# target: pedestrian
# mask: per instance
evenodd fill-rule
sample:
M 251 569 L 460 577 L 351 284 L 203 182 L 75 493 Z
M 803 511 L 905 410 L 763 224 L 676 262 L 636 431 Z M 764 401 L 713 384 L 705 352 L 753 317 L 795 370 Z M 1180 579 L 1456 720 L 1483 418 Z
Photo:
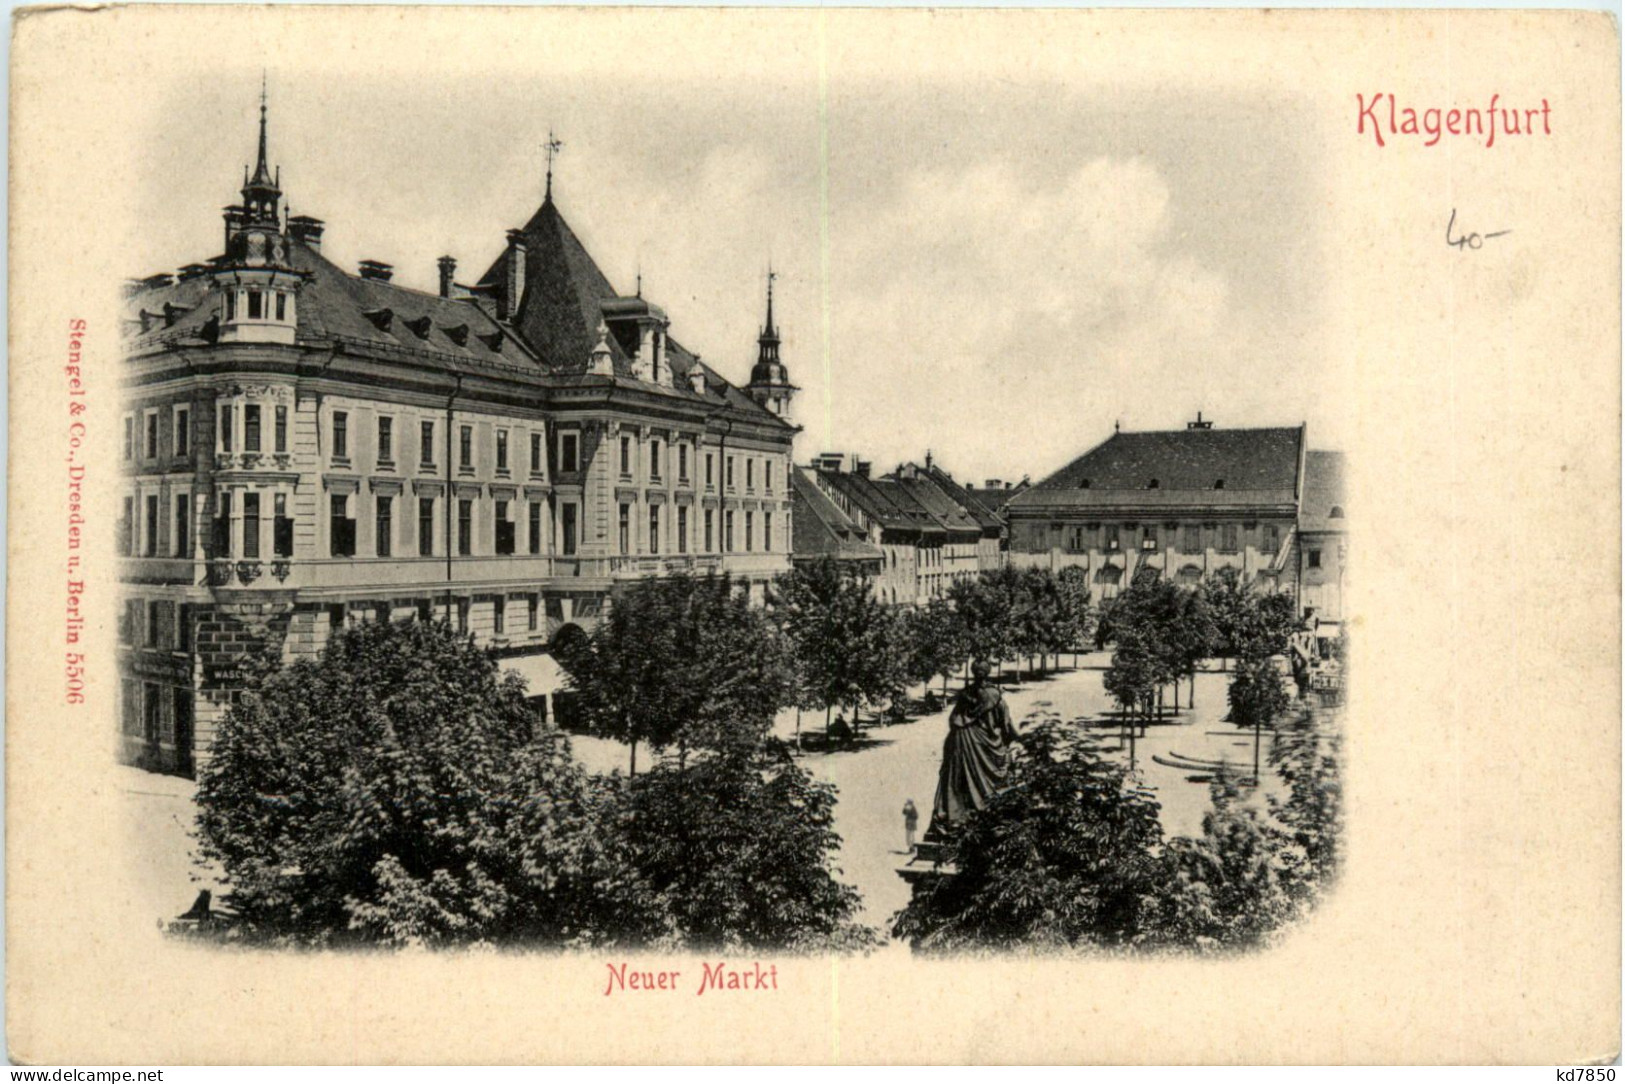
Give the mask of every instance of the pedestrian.
M 915 848 L 915 838 L 918 822 L 918 810 L 910 797 L 905 802 L 902 810 L 905 830 L 906 852 L 912 854 Z

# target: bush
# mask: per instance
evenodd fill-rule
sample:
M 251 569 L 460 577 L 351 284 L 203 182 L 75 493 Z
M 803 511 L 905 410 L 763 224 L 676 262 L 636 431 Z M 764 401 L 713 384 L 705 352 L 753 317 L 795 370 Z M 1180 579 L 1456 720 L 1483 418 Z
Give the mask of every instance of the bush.
M 752 753 L 730 751 L 698 758 L 681 767 L 667 760 L 637 779 L 630 790 L 623 826 L 636 865 L 670 910 L 681 939 L 692 946 L 814 951 L 870 948 L 878 939 L 873 931 L 852 921 L 861 903 L 857 890 L 837 880 L 831 861 L 841 842 L 832 828 L 836 791 L 832 785 L 818 782 L 774 746 Z
M 494 659 L 442 623 L 366 624 L 337 634 L 318 661 L 301 661 L 263 676 L 227 714 L 200 777 L 198 821 L 202 855 L 225 869 L 240 933 L 253 938 L 309 943 L 457 943 L 497 939 L 564 943 L 643 942 L 666 933 L 666 920 L 616 840 L 600 828 L 607 794 L 572 762 L 566 738 L 552 730 L 533 736 L 521 680 L 499 676 Z

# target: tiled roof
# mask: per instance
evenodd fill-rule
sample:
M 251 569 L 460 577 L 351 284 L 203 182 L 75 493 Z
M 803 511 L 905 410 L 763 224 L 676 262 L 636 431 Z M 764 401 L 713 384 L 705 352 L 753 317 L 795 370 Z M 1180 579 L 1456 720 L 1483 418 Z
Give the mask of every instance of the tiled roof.
M 967 487 L 967 491 L 985 506 L 997 514 L 1002 513 L 1003 509 L 1014 496 L 1028 488 L 1026 484 L 1004 488 Z
M 289 252 L 293 268 L 310 276 L 295 301 L 297 342 L 323 342 L 341 339 L 358 344 L 407 349 L 427 358 L 541 371 L 534 356 L 524 345 L 473 302 L 446 298 L 382 281 L 348 274 L 298 239 L 290 239 Z M 166 327 L 159 320 L 151 330 L 134 336 L 126 349 L 133 354 L 162 344 L 200 339 L 209 321 L 219 316 L 216 306 L 206 301 L 212 280 L 206 275 L 136 293 L 125 301 L 125 319 L 138 320 L 142 312 L 162 316 L 166 305 L 191 309 Z
M 1006 506 L 1013 512 L 1053 509 L 1199 507 L 1222 509 L 1292 506 L 1296 505 L 1304 432 L 1303 427 L 1244 429 L 1192 429 L 1138 433 L 1120 432 L 1014 498 Z
M 910 479 L 905 472 L 887 477 L 886 481 L 893 482 L 916 503 L 925 509 L 940 526 L 952 533 L 980 537 L 981 525 L 974 519 L 951 497 L 926 475 L 918 472 Z
M 881 562 L 885 557 L 881 549 L 865 540 L 861 528 L 836 505 L 799 467 L 792 472 L 793 498 L 793 553 L 797 558 L 829 556 L 842 560 Z
M 923 528 L 919 520 L 925 513 L 915 505 L 915 517 L 898 508 L 895 501 L 880 490 L 873 479 L 847 471 L 817 470 L 817 475 L 824 484 L 840 493 L 853 505 L 862 510 L 866 517 L 886 529 L 917 533 Z
M 961 486 L 946 472 L 934 465 L 928 465 L 923 471 L 935 485 L 977 522 L 984 531 L 1002 529 L 1003 523 L 991 507 L 978 497 L 970 488 Z
M 1346 517 L 1341 514 L 1332 517 L 1333 509 L 1342 514 L 1345 501 L 1344 480 L 1344 456 L 1342 452 L 1320 451 L 1309 451 L 1306 456 L 1304 490 L 1299 517 L 1299 529 L 1303 531 L 1343 531 L 1347 529 Z

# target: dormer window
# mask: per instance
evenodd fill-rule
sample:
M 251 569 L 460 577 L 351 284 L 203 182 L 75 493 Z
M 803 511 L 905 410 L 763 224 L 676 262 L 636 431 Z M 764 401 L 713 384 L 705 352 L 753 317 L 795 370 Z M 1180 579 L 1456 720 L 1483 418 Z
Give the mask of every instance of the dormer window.
M 1330 509 L 1329 518 L 1334 519 L 1339 519 L 1344 518 L 1344 512 L 1342 506 L 1334 506 Z
M 1225 487 L 1225 480 L 1221 478 L 1216 480 L 1213 486 L 1214 490 L 1223 490 Z
M 1089 489 L 1091 486 L 1091 479 L 1085 478 L 1078 483 L 1078 488 L 1083 489 Z
M 410 330 L 421 339 L 428 336 L 431 326 L 431 319 L 427 315 L 416 319 L 403 321 Z
M 1147 486 L 1148 489 L 1160 489 L 1160 481 L 1155 478 L 1151 478 Z

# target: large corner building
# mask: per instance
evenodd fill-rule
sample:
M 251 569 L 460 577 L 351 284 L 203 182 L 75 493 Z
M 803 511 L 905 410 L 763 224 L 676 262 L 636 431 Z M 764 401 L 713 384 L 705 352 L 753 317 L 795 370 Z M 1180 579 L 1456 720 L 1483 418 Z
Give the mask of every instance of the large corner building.
M 318 653 L 334 630 L 356 621 L 440 618 L 472 633 L 527 676 L 543 710 L 561 682 L 548 650 L 560 637 L 591 628 L 626 580 L 684 572 L 728 571 L 757 593 L 790 564 L 793 480 L 791 386 L 769 304 L 750 383 L 735 387 L 672 337 L 668 315 L 649 299 L 615 290 L 562 216 L 551 189 L 525 226 L 492 238 L 496 256 L 472 285 L 460 284 L 452 256 L 441 258 L 435 294 L 395 285 L 389 264 L 368 260 L 352 273 L 323 257 L 321 220 L 286 215 L 279 175 L 268 168 L 263 101 L 257 163 L 225 217 L 222 254 L 127 286 L 120 542 L 126 601 L 120 633 L 121 758 L 164 771 L 191 772 L 241 684 L 245 653 L 267 649 L 285 659 Z

